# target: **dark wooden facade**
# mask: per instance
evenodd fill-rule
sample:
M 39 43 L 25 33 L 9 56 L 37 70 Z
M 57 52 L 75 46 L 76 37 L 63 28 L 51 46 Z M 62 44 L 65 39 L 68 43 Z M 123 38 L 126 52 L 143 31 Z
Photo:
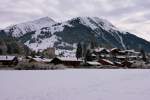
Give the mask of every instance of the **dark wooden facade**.
M 0 65 L 8 65 L 12 66 L 13 65 L 17 65 L 18 63 L 19 62 L 17 57 L 12 58 L 14 59 L 10 59 L 2 60 L 0 58 Z
M 79 67 L 81 62 L 83 61 L 77 60 L 65 60 L 57 58 L 55 58 L 50 62 L 56 65 L 58 64 L 62 64 L 69 67 L 71 66 L 75 67 Z
M 113 62 L 110 61 L 105 59 L 100 59 L 98 62 L 103 65 L 114 65 Z

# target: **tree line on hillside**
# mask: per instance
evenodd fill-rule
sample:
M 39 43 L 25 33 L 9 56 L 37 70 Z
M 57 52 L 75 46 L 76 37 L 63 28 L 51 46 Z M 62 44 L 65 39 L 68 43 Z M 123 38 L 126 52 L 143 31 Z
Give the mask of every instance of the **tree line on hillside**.
M 19 42 L 14 38 L 10 36 L 9 37 L 6 33 L 5 35 L 5 32 L 1 30 L 0 33 L 0 55 L 4 55 L 8 54 L 12 55 L 10 54 L 17 54 L 26 55 L 30 54 L 31 50 L 29 48 L 23 44 Z
M 77 45 L 76 53 L 76 57 L 77 59 L 81 58 L 84 59 L 85 63 L 87 61 L 91 61 L 92 60 L 91 57 L 92 59 L 91 54 L 91 50 L 97 47 L 98 47 L 98 46 L 97 42 L 95 42 L 91 41 L 93 42 L 87 42 L 81 43 L 80 41 Z

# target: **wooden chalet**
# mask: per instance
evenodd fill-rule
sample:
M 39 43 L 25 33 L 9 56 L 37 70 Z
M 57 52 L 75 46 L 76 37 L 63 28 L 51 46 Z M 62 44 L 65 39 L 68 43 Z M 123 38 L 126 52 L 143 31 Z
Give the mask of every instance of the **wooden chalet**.
M 120 52 L 121 50 L 117 48 L 112 48 L 110 51 L 110 52 L 112 55 L 116 55 L 120 54 Z
M 93 61 L 87 61 L 86 65 L 89 66 L 100 66 L 101 64 L 99 62 Z
M 122 62 L 122 67 L 126 67 L 130 68 L 131 66 L 134 62 L 132 61 L 126 61 Z
M 75 58 L 59 57 L 56 57 L 50 62 L 56 65 L 58 64 L 62 64 L 66 66 L 68 66 L 71 67 L 69 66 L 79 67 L 82 61 L 83 60 L 78 60 Z
M 119 67 L 123 67 L 123 64 L 120 62 L 115 61 L 114 64 L 115 66 Z
M 114 63 L 109 60 L 105 59 L 100 59 L 98 62 L 103 65 L 112 65 L 113 67 Z
M 97 56 L 98 60 L 100 58 L 106 58 L 110 57 L 109 54 L 110 51 L 108 49 L 104 48 L 99 48 L 95 49 L 93 53 L 97 55 L 98 57 Z
M 18 63 L 18 58 L 15 56 L 0 56 L 0 65 L 11 65 L 9 66 L 13 65 L 17 65 Z
M 36 62 L 49 64 L 52 60 L 52 59 L 43 58 L 39 57 L 34 57 L 36 58 L 30 58 L 29 62 L 31 63 L 32 61 L 33 63 Z
M 48 48 L 42 52 L 44 56 L 44 57 L 49 58 L 54 58 L 56 56 L 55 53 L 55 48 Z
M 105 48 L 98 48 L 94 50 L 94 52 L 102 54 L 109 54 L 109 50 L 108 50 Z
M 123 61 L 127 59 L 127 57 L 125 56 L 120 55 L 116 56 L 117 59 L 121 61 Z

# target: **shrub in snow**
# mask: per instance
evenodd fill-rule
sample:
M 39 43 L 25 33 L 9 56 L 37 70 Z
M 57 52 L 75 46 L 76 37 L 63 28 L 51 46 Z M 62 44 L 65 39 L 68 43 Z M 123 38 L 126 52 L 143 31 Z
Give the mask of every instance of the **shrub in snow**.
M 102 67 L 100 68 L 107 69 L 115 69 L 120 67 L 109 65 L 102 65 Z
M 53 65 L 52 64 L 51 69 L 63 69 L 67 68 L 67 67 L 61 64 L 57 64 L 59 65 Z
M 59 66 L 58 64 L 57 66 L 49 64 L 40 63 L 36 62 L 32 63 L 24 62 L 20 62 L 15 68 L 15 69 L 20 70 L 44 70 L 57 69 L 62 69 L 67 68 L 65 66 L 61 65 Z
M 141 61 L 137 61 L 131 65 L 130 68 L 147 68 L 145 69 L 150 68 L 150 64 L 146 64 L 145 62 Z

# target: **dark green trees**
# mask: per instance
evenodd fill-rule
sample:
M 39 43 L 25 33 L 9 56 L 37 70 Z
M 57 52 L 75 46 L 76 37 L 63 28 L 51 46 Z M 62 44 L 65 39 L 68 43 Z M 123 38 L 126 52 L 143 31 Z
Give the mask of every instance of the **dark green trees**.
M 92 61 L 92 58 L 91 51 L 88 49 L 86 53 L 85 59 L 85 63 L 87 61 Z
M 141 51 L 142 60 L 146 62 L 147 60 L 145 52 L 142 48 Z
M 82 58 L 82 47 L 81 43 L 78 43 L 76 53 L 76 57 L 77 59 Z
M 91 51 L 92 47 L 91 49 L 90 44 L 91 46 L 90 41 L 88 44 L 87 42 L 85 43 L 80 44 L 82 43 L 78 43 L 76 53 L 76 57 L 77 59 L 81 58 L 84 59 L 84 63 L 86 63 L 86 61 L 91 61 L 92 60 Z M 92 44 L 92 46 L 94 50 L 94 46 Z
M 17 42 L 17 39 L 12 37 L 8 35 L 2 30 L 0 32 L 0 54 L 3 55 L 9 54 L 12 55 L 10 54 L 14 55 L 12 54 L 25 55 L 29 55 L 30 51 L 30 49 L 22 43 L 21 44 L 18 40 Z

